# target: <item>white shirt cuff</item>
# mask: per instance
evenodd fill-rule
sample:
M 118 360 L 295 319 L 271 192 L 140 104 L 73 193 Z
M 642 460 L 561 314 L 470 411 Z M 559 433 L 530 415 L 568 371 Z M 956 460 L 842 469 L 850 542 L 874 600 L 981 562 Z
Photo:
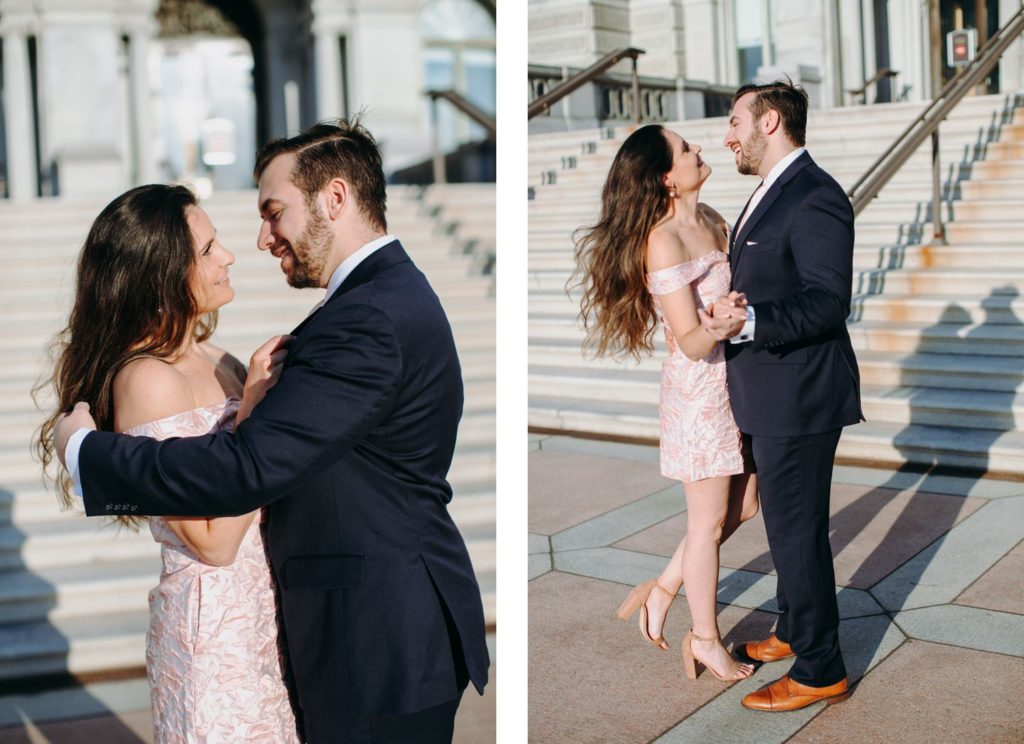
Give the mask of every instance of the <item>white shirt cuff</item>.
M 735 344 L 743 343 L 753 341 L 754 337 L 756 320 L 755 312 L 753 307 L 748 305 L 746 308 L 747 319 L 739 334 L 729 339 L 730 343 Z
M 84 427 L 75 431 L 70 438 L 65 449 L 65 459 L 66 467 L 72 479 L 73 485 L 73 493 L 80 501 L 80 506 L 84 507 L 84 499 L 79 469 L 79 454 L 81 445 L 84 439 L 92 430 Z

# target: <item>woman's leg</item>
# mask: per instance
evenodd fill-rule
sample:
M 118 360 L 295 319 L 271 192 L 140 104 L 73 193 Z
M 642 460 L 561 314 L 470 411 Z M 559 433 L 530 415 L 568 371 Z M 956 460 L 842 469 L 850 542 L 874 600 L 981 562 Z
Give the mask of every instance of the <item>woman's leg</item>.
M 722 529 L 721 543 L 727 540 L 741 524 L 756 515 L 759 507 L 755 474 L 745 473 L 729 477 L 729 503 L 726 519 Z M 683 584 L 683 559 L 686 543 L 685 533 L 657 580 L 668 592 L 677 593 Z M 671 601 L 664 593 L 656 591 L 651 593 L 646 603 L 648 611 L 648 628 L 652 637 L 657 638 L 661 633 Z
M 692 649 L 695 657 L 722 676 L 732 677 L 741 666 L 728 653 L 720 639 L 717 621 L 717 591 L 719 575 L 719 548 L 730 511 L 736 511 L 733 521 L 737 527 L 743 514 L 743 496 L 749 484 L 743 484 L 743 490 L 733 484 L 735 479 L 728 477 L 716 477 L 685 485 L 688 519 L 687 539 L 683 554 L 683 572 L 694 634 L 701 640 L 695 640 Z M 744 670 L 749 674 L 752 668 L 744 665 Z

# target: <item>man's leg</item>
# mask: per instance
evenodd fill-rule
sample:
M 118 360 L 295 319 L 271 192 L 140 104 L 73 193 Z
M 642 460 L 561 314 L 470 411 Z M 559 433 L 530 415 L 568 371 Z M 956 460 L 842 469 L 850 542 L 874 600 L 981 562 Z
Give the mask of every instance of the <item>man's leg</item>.
M 304 718 L 306 739 L 311 744 L 333 744 L 337 742 L 348 744 L 452 744 L 455 716 L 462 696 L 456 699 L 415 713 L 386 716 L 320 716 L 308 714 Z
M 770 549 L 778 576 L 780 599 L 786 603 L 779 625 L 779 638 L 789 643 L 798 657 L 788 675 L 796 682 L 815 687 L 829 686 L 847 677 L 838 642 L 838 613 L 832 557 L 828 535 L 829 505 L 833 461 L 841 430 L 831 432 L 791 438 L 752 437 L 753 453 L 757 464 L 761 502 Z

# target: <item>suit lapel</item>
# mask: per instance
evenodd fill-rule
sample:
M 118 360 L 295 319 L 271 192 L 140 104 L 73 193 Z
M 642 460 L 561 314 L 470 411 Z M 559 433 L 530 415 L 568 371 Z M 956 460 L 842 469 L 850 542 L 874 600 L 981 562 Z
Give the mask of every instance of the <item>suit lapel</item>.
M 733 243 L 730 249 L 730 267 L 734 276 L 741 257 L 746 240 L 752 230 L 780 196 L 785 187 L 799 171 L 813 162 L 809 154 L 805 151 L 788 167 L 770 187 L 739 231 L 733 237 Z M 748 204 L 744 211 L 744 215 L 749 205 L 749 199 Z
M 356 287 L 372 279 L 383 271 L 397 264 L 410 261 L 409 257 L 398 240 L 396 240 L 381 247 L 357 265 L 323 306 L 311 313 L 292 331 L 290 335 L 297 335 L 325 306 Z

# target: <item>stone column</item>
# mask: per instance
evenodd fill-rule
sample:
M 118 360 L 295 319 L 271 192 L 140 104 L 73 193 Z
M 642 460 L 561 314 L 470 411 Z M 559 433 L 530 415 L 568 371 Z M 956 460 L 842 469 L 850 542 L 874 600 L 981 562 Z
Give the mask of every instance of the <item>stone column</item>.
M 40 104 L 40 130 L 42 169 L 56 174 L 56 189 L 63 196 L 108 197 L 126 189 L 127 174 L 125 145 L 128 117 L 124 107 L 120 20 L 118 13 L 124 6 L 111 0 L 91 0 L 87 5 L 71 4 L 58 0 L 36 0 L 40 9 L 37 56 Z
M 153 21 L 145 24 L 137 24 L 128 30 L 130 61 L 129 68 L 131 91 L 129 104 L 134 109 L 132 113 L 133 138 L 136 149 L 135 156 L 137 160 L 135 169 L 136 179 L 139 184 L 152 183 L 159 180 L 153 150 L 153 136 L 151 94 L 149 80 L 149 60 L 150 42 L 155 35 L 156 25 Z
M 630 0 L 532 0 L 529 4 L 528 34 L 529 38 L 528 61 L 534 64 L 585 68 L 608 53 L 631 45 Z M 629 71 L 631 62 L 626 61 L 614 69 L 624 72 Z M 671 0 L 660 0 L 664 4 Z M 642 56 L 640 64 L 644 64 Z
M 730 54 L 735 57 L 735 35 L 731 32 L 726 35 L 721 27 L 718 0 L 682 0 L 683 25 L 681 42 L 685 59 L 682 66 L 685 78 L 717 84 L 736 82 L 727 78 L 727 73 L 722 68 L 722 52 L 721 43 L 731 47 Z M 728 39 L 732 39 L 731 45 Z
M 687 76 L 687 62 L 685 45 L 686 33 L 684 28 L 682 0 L 633 0 L 630 5 L 631 45 L 645 50 L 646 54 L 639 59 L 639 67 L 641 75 L 672 78 L 681 78 Z M 702 36 L 709 37 L 711 29 L 707 28 Z
M 1005 51 L 999 63 L 1000 93 L 1020 93 L 1024 84 L 1024 41 L 1019 37 Z M 1007 23 L 1014 14 L 1020 10 L 1020 0 L 1000 0 L 998 10 L 998 26 L 1001 27 Z
M 339 7 L 338 3 L 327 0 L 315 0 L 313 4 L 311 28 L 314 37 L 316 96 L 316 111 L 318 120 L 347 116 L 345 96 L 348 81 L 344 80 L 340 47 L 340 37 L 348 30 L 351 21 L 346 7 Z
M 381 145 L 386 172 L 429 159 L 432 155 L 429 105 L 424 93 L 424 66 L 418 21 L 419 3 L 415 0 L 362 0 L 353 17 L 350 76 L 351 81 L 350 104 L 354 112 L 365 108 L 367 125 Z
M 34 198 L 37 193 L 33 109 L 30 85 L 30 71 L 27 42 L 27 36 L 31 28 L 31 19 L 5 13 L 0 31 L 2 35 L 4 64 L 4 110 L 6 129 L 6 149 L 8 190 L 11 199 L 20 201 Z

